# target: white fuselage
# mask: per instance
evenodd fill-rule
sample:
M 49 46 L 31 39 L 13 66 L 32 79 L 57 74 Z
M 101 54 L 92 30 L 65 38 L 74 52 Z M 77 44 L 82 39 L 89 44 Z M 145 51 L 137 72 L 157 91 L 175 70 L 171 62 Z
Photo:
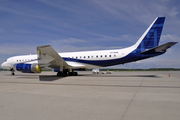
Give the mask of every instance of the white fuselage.
M 62 58 L 66 58 L 65 61 L 70 65 L 74 66 L 76 68 L 90 68 L 101 67 L 97 65 L 92 65 L 85 63 L 80 63 L 73 61 L 69 61 L 66 59 L 72 59 L 70 58 L 81 60 L 96 61 L 100 61 L 118 59 L 124 57 L 135 49 L 136 48 L 132 46 L 127 48 L 122 49 L 106 50 L 90 51 L 74 52 L 58 53 Z M 8 70 L 12 69 L 14 64 L 23 63 L 28 63 L 32 64 L 37 63 L 38 65 L 37 54 L 34 55 L 26 55 L 16 56 L 8 58 L 5 62 L 1 64 L 1 67 L 4 69 L 8 69 Z

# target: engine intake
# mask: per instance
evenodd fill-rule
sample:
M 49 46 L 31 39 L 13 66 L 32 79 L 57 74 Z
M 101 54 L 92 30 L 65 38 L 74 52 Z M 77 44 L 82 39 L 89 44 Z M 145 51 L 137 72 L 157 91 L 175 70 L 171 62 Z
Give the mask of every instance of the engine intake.
M 15 64 L 13 67 L 14 70 L 23 72 L 24 73 L 41 73 L 42 70 L 40 66 L 36 64 L 31 64 L 21 63 L 17 63 L 19 64 Z

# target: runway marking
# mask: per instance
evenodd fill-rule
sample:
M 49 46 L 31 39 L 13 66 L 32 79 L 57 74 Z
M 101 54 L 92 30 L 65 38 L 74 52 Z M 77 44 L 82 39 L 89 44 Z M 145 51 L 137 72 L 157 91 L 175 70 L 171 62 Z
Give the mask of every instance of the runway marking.
M 135 93 L 129 103 L 127 107 L 120 120 L 122 120 L 124 117 L 131 104 L 135 97 L 138 91 L 141 86 L 143 81 L 144 81 L 145 78 L 143 78 L 140 83 L 140 84 L 137 89 Z
M 0 83 L 6 83 L 21 84 L 32 84 L 33 86 L 33 84 L 48 85 L 58 85 L 62 86 L 60 85 L 65 86 L 90 86 L 105 87 L 136 87 L 145 88 L 143 87 L 147 88 L 145 87 L 150 88 L 175 88 L 179 89 L 180 87 L 180 86 L 135 86 L 131 85 L 133 86 L 129 85 L 111 85 L 103 84 L 105 85 L 91 84 L 70 84 L 56 83 L 34 83 L 30 82 L 32 83 L 28 82 L 12 82 L 0 81 Z
M 18 89 L 15 88 L 13 89 L 9 89 L 3 90 L 6 92 L 10 91 L 14 91 Z

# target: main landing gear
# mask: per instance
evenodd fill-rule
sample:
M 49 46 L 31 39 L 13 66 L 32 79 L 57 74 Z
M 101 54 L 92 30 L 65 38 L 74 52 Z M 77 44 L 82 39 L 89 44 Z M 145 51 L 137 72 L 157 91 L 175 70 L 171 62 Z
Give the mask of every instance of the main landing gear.
M 78 74 L 79 73 L 72 71 L 73 72 L 69 72 L 68 70 L 65 70 L 57 72 L 57 76 L 65 76 L 63 77 L 68 76 L 77 76 Z

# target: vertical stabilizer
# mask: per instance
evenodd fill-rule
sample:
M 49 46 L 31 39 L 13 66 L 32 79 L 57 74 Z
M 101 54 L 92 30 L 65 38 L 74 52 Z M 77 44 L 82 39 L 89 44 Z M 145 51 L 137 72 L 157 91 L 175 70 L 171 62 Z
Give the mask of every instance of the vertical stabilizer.
M 135 45 L 137 48 L 138 49 L 141 51 L 155 47 L 159 45 L 159 41 L 161 36 L 162 31 L 165 19 L 165 17 L 157 17 L 149 27 L 140 38 Z

